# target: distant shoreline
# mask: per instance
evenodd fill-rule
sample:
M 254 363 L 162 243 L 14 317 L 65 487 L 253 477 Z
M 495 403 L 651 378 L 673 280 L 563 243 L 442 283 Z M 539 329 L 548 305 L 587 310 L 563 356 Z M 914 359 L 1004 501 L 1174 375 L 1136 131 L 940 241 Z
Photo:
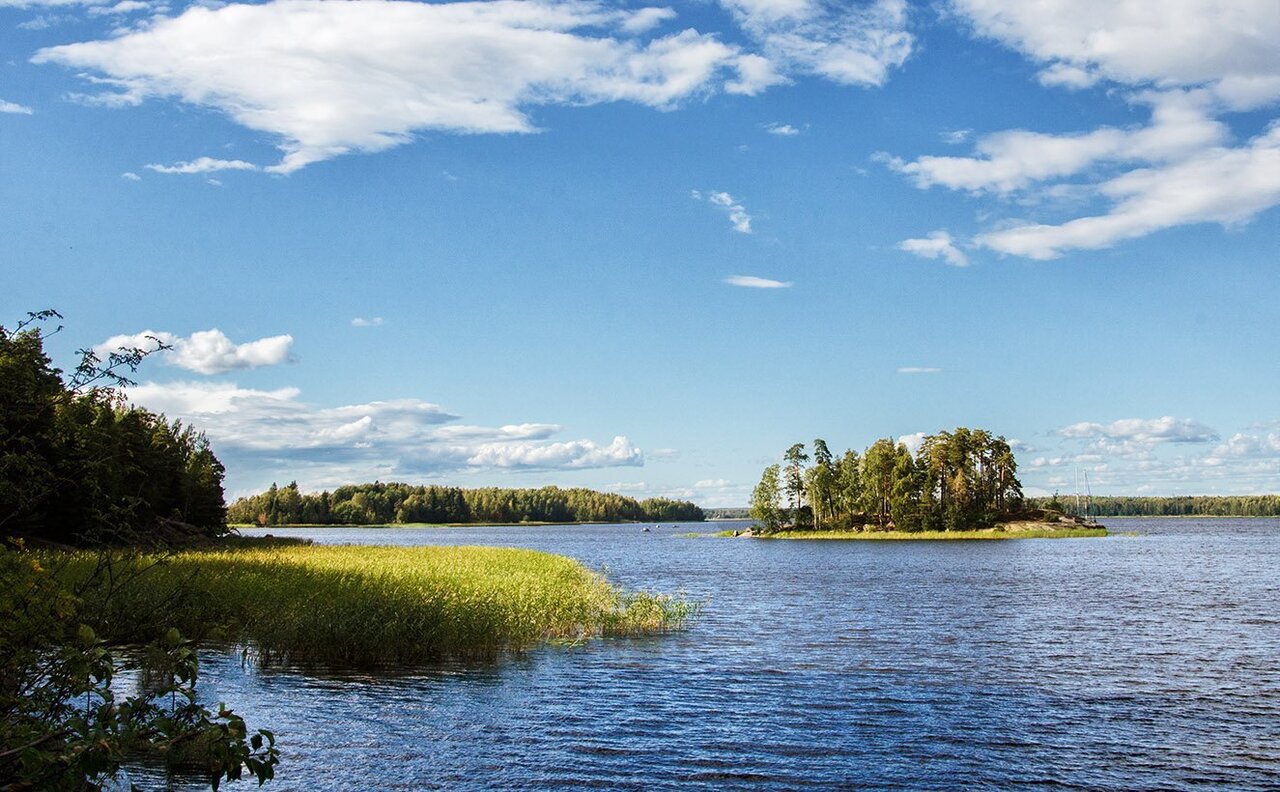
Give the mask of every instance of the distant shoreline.
M 553 522 L 532 521 L 520 522 L 474 522 L 452 523 L 381 523 L 367 524 L 297 523 L 270 525 L 262 525 L 241 523 L 237 524 L 228 524 L 229 528 L 236 530 L 247 529 L 255 529 L 264 530 L 276 528 L 389 528 L 393 529 L 408 528 L 455 528 L 478 527 L 541 527 L 603 525 L 652 525 L 692 523 L 714 521 L 618 521 L 575 521 Z
M 782 531 L 769 534 L 741 534 L 748 537 L 760 539 L 860 541 L 947 541 L 1082 538 L 1106 537 L 1110 534 L 1104 526 L 1066 525 L 1059 523 L 1032 521 L 1001 524 L 993 528 L 944 531 Z

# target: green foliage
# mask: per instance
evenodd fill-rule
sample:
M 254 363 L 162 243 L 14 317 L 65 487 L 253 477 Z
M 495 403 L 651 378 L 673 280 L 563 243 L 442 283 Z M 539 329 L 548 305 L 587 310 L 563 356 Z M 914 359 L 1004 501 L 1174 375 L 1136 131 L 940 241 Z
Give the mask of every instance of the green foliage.
M 295 481 L 284 487 L 273 485 L 265 492 L 236 500 L 227 511 L 231 523 L 264 525 L 317 524 L 492 523 L 552 522 L 702 521 L 706 515 L 693 503 L 654 497 L 641 502 L 625 496 L 579 488 L 508 489 L 495 487 L 472 489 L 379 482 L 339 487 L 331 492 L 301 493 Z
M 127 407 L 115 388 L 129 382 L 118 371 L 132 371 L 146 354 L 141 350 L 121 350 L 104 361 L 86 350 L 76 370 L 66 379 L 43 352 L 45 336 L 38 323 L 57 314 L 43 312 L 31 315 L 12 331 L 0 325 L 0 532 L 71 544 L 161 540 L 167 529 L 181 524 L 183 532 L 217 536 L 226 532 L 222 484 L 224 470 L 200 433 L 142 409 Z
M 215 713 L 198 704 L 196 693 L 198 663 L 194 646 L 171 629 L 141 655 L 133 654 L 147 684 L 132 696 L 120 696 L 112 680 L 129 667 L 92 625 L 92 609 L 36 555 L 18 547 L 0 552 L 0 790 L 76 790 L 92 788 L 115 774 L 124 761 L 159 761 L 202 772 L 215 790 L 223 779 L 236 779 L 247 773 L 262 783 L 273 777 L 279 758 L 272 733 L 263 730 L 249 736 L 244 720 L 221 704 Z M 93 593 L 98 598 L 121 582 L 104 574 L 101 566 L 91 562 L 92 568 L 85 578 L 97 580 Z
M 942 432 L 925 438 L 919 452 L 913 456 L 905 446 L 887 438 L 876 441 L 861 455 L 849 449 L 835 462 L 824 440 L 814 440 L 814 465 L 806 469 L 802 443 L 793 445 L 784 453 L 787 492 L 791 499 L 791 530 L 849 530 L 872 524 L 879 531 L 894 530 L 901 532 L 949 530 L 953 531 L 984 527 L 1017 514 L 1023 506 L 1021 486 L 1016 476 L 1016 462 L 1008 442 L 985 431 L 961 427 L 952 432 Z M 793 488 L 796 480 L 802 481 L 805 505 Z
M 531 550 L 509 548 L 312 546 L 250 544 L 234 549 L 185 551 L 167 556 L 122 556 L 114 559 L 117 575 L 131 575 L 135 582 L 93 617 L 102 630 L 121 640 L 133 639 L 135 629 L 161 611 L 167 621 L 191 636 L 243 643 L 264 661 L 348 665 L 422 661 L 447 656 L 487 656 L 504 650 L 522 649 L 543 640 L 580 640 L 595 635 L 631 635 L 679 628 L 695 609 L 685 600 L 662 595 L 622 592 L 572 559 Z M 101 589 L 93 574 L 97 560 L 90 554 L 60 555 L 61 577 L 93 594 Z
M 761 480 L 754 488 L 750 510 L 750 517 L 754 520 L 760 530 L 767 533 L 779 530 L 783 523 L 783 512 L 781 507 L 780 474 L 780 466 L 775 464 L 764 469 Z

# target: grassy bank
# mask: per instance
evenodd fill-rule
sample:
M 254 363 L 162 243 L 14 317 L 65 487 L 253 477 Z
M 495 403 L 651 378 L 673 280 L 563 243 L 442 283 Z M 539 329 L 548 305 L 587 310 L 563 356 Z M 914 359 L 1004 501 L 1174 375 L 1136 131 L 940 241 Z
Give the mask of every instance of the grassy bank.
M 485 656 L 550 640 L 577 640 L 593 636 L 643 634 L 681 627 L 694 608 L 686 602 L 661 595 L 623 593 L 572 559 L 531 550 L 481 547 L 249 546 L 229 549 L 187 551 L 167 556 L 115 557 L 110 575 L 93 574 L 101 556 L 87 554 L 52 556 L 46 561 L 75 586 L 83 587 L 89 615 L 102 635 L 121 641 L 148 639 L 147 631 L 172 625 L 187 635 L 243 643 L 266 661 L 359 665 L 386 662 L 410 662 L 448 656 Z M 93 602 L 111 603 L 95 611 Z
M 1045 538 L 1079 538 L 1108 536 L 1108 531 L 1103 527 L 1086 527 L 1047 523 L 1012 523 L 991 528 L 955 531 L 926 531 L 914 532 L 892 531 L 783 531 L 759 537 L 770 539 L 868 540 L 989 540 Z

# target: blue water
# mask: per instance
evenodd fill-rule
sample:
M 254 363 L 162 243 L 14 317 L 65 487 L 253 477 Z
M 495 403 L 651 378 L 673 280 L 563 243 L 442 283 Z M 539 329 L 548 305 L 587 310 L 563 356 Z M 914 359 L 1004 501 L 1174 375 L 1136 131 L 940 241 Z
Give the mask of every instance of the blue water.
M 275 729 L 285 755 L 274 790 L 558 788 L 1046 788 L 1079 789 L 1280 788 L 1280 520 L 1115 520 L 1111 530 L 1136 533 L 1099 539 L 982 542 L 797 542 L 681 537 L 686 531 L 715 531 L 723 525 L 664 525 L 644 534 L 636 525 L 517 528 L 268 529 L 276 535 L 303 535 L 324 543 L 477 544 L 532 547 L 576 557 L 625 587 L 683 592 L 706 603 L 700 620 L 683 633 L 652 638 L 595 641 L 579 647 L 545 648 L 496 662 L 399 669 L 378 675 L 244 667 L 236 657 L 206 655 L 201 672 L 207 695 L 233 703 L 252 725 Z

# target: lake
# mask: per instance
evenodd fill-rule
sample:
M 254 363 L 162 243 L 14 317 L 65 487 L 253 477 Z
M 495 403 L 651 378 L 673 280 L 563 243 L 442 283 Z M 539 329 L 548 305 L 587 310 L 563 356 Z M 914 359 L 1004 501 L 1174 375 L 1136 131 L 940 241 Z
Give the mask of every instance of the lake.
M 541 649 L 493 662 L 397 669 L 380 675 L 245 667 L 236 656 L 204 655 L 201 682 L 211 699 L 229 701 L 255 727 L 275 729 L 285 757 L 273 790 L 553 788 L 1001 788 L 1160 789 L 1204 785 L 1242 789 L 1280 789 L 1280 520 L 1129 520 L 1111 520 L 1109 538 L 951 542 L 798 542 L 680 536 L 738 524 L 618 525 L 535 527 L 269 529 L 245 533 L 311 537 L 321 543 L 498 545 L 530 547 L 575 557 L 625 587 L 684 593 L 705 603 L 701 617 L 681 634 Z

